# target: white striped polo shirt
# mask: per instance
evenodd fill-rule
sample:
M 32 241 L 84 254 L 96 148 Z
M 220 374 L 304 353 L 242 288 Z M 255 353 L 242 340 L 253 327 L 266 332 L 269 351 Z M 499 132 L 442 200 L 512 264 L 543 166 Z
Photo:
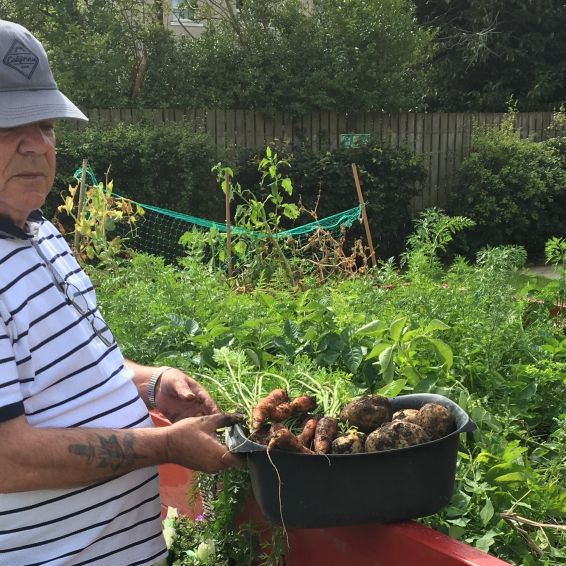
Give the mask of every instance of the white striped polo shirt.
M 77 263 L 60 233 L 36 211 L 29 216 L 27 233 L 0 218 L 0 423 L 23 414 L 33 427 L 76 427 L 127 428 L 152 426 L 147 410 L 136 389 L 116 343 L 104 343 L 94 330 L 92 321 L 101 316 L 96 307 L 95 292 L 89 279 Z M 167 555 L 161 529 L 158 476 L 156 467 L 149 467 L 109 480 L 78 488 L 0 494 L 0 566 L 63 565 L 93 564 L 103 566 L 150 565 Z M 89 307 L 85 314 L 70 305 L 61 289 L 60 280 L 80 291 Z

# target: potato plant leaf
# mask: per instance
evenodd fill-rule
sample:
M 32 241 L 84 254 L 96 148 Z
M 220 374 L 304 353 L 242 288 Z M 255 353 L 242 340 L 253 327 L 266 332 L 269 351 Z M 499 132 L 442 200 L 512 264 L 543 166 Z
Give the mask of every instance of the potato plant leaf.
M 484 526 L 486 526 L 494 515 L 494 508 L 490 498 L 489 497 L 480 512 L 480 517 Z
M 361 346 L 354 346 L 343 353 L 343 358 L 346 366 L 348 370 L 352 373 L 356 373 L 363 359 L 363 352 Z
M 394 347 L 390 346 L 383 350 L 379 356 L 379 363 L 381 367 L 383 377 L 386 382 L 390 382 L 394 376 L 394 370 L 395 368 L 393 359 Z

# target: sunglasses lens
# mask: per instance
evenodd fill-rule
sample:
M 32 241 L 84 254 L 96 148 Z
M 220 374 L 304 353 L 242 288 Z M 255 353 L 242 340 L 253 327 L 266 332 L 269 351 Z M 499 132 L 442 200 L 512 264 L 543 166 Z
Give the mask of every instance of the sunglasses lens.
M 114 343 L 114 339 L 110 330 L 107 326 L 102 319 L 95 315 L 90 321 L 91 325 L 97 336 L 106 346 L 110 346 Z
M 65 293 L 68 300 L 79 314 L 86 317 L 96 335 L 106 346 L 110 346 L 114 343 L 114 339 L 110 330 L 101 318 L 93 313 L 84 294 L 75 286 L 73 284 L 67 283 Z
M 72 284 L 67 283 L 66 290 L 66 295 L 68 299 L 76 310 L 82 315 L 86 315 L 89 311 L 89 306 L 87 301 L 84 295 L 80 291 L 77 287 Z

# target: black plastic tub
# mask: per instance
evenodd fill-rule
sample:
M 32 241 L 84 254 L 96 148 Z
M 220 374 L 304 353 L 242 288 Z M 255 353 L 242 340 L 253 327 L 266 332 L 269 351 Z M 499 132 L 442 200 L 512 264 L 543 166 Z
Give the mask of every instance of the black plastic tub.
M 233 452 L 246 453 L 254 496 L 262 512 L 270 522 L 290 528 L 317 528 L 372 523 L 384 523 L 402 521 L 434 514 L 448 504 L 453 492 L 459 437 L 460 433 L 474 431 L 476 426 L 463 409 L 446 397 L 430 394 L 413 394 L 391 398 L 394 411 L 406 408 L 419 408 L 427 402 L 441 403 L 450 409 L 455 417 L 456 427 L 452 433 L 440 439 L 411 447 L 383 452 L 348 455 L 307 455 L 274 450 L 267 454 L 266 447 L 248 440 L 239 425 L 230 428 L 226 435 L 227 444 Z

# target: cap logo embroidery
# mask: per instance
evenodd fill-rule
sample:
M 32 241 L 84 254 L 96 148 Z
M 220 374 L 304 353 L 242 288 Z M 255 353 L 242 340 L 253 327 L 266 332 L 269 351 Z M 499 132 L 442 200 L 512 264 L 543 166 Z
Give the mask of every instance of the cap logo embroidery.
M 35 71 L 39 62 L 39 57 L 37 56 L 20 41 L 15 39 L 3 60 L 4 64 L 20 73 L 28 79 L 30 80 Z

